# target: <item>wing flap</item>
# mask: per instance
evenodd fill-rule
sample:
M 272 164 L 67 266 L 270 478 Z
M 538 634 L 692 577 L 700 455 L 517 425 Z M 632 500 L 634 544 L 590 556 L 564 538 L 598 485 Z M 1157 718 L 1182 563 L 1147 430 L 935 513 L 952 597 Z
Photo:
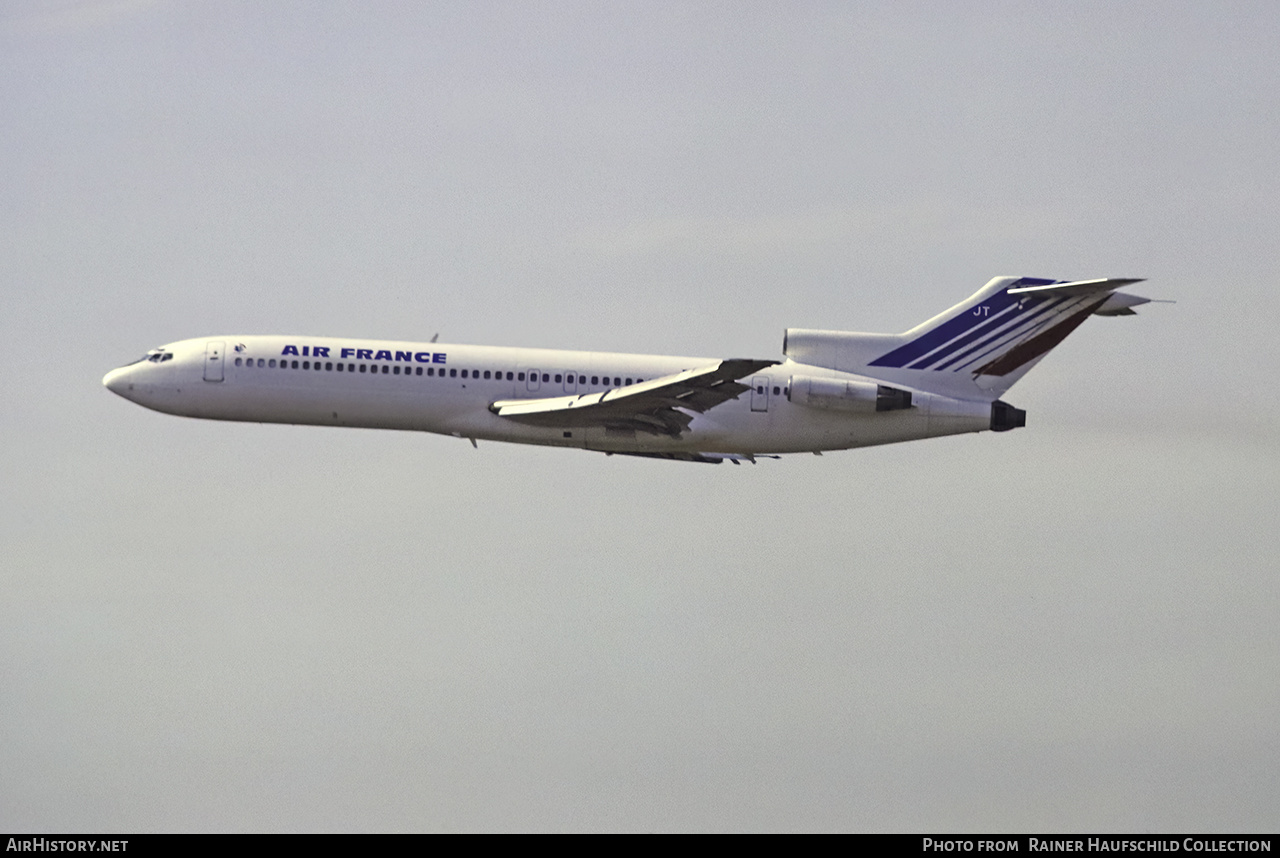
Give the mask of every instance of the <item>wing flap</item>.
M 676 437 L 686 429 L 696 413 L 701 413 L 738 396 L 751 388 L 738 380 L 777 363 L 777 360 L 729 359 L 705 366 L 631 385 L 596 393 L 537 399 L 496 400 L 489 409 L 498 416 L 534 425 L 573 427 L 600 426 Z

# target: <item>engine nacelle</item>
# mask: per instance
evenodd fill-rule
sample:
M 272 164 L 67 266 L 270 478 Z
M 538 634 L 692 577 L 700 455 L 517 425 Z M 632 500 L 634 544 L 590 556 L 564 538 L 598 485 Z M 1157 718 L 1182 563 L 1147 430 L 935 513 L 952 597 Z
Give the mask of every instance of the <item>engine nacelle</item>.
M 907 409 L 912 407 L 912 394 L 907 391 L 872 382 L 805 376 L 793 376 L 788 387 L 787 397 L 793 403 L 817 409 L 849 411 L 866 413 Z

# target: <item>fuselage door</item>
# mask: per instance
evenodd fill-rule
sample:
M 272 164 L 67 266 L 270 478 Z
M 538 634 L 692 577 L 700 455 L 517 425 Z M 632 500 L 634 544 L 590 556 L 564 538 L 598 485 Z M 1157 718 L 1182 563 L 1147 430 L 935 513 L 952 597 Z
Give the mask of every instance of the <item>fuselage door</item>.
M 768 376 L 758 375 L 753 377 L 751 383 L 752 387 L 751 396 L 751 410 L 754 412 L 764 412 L 768 411 L 769 403 L 769 388 L 770 380 Z
M 204 380 L 211 382 L 221 382 L 224 378 L 224 356 L 225 342 L 207 342 L 204 369 Z
M 575 371 L 570 371 L 565 375 L 564 388 L 564 392 L 567 394 L 573 394 L 577 392 L 578 377 Z
M 527 390 L 530 392 L 537 392 L 540 387 L 540 371 L 536 369 L 529 369 L 527 376 Z

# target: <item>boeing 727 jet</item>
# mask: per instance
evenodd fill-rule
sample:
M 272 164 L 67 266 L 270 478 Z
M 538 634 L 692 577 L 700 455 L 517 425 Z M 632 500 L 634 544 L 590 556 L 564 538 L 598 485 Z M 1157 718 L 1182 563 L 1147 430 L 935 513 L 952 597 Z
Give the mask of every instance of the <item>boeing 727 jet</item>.
M 170 414 L 220 420 L 415 430 L 470 439 L 581 448 L 607 453 L 714 463 L 790 453 L 814 453 L 986 430 L 1003 431 L 1025 426 L 1025 413 L 1000 399 L 1006 391 L 1090 315 L 1130 315 L 1149 299 L 1116 291 L 1140 279 L 1067 281 L 999 276 L 965 301 L 900 335 L 787 329 L 782 360 L 701 358 L 300 336 L 222 335 L 173 342 L 105 375 L 107 389 L 145 407 Z

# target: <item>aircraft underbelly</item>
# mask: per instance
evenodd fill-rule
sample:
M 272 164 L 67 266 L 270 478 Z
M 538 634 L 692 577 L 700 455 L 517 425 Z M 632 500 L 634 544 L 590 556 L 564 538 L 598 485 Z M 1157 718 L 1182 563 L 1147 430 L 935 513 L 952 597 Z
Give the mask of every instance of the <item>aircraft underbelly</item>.
M 458 414 L 465 413 L 471 406 L 452 397 L 428 396 L 413 392 L 341 390 L 325 389 L 319 387 L 240 384 L 197 388 L 189 403 L 178 413 L 204 418 L 253 422 L 397 429 L 442 432 Z
M 157 410 L 194 417 L 237 421 L 395 429 L 426 432 L 492 441 L 581 448 L 607 452 L 632 453 L 690 452 L 751 454 L 803 452 L 863 447 L 988 428 L 979 415 L 930 415 L 932 397 L 919 397 L 917 406 L 905 410 L 863 414 L 807 408 L 775 396 L 767 411 L 752 410 L 747 395 L 695 416 L 687 429 L 678 435 L 607 426 L 535 426 L 497 416 L 488 409 L 490 393 L 479 390 L 434 391 L 376 390 L 324 386 L 239 383 L 231 379 L 215 384 L 198 380 L 157 387 L 142 403 Z

